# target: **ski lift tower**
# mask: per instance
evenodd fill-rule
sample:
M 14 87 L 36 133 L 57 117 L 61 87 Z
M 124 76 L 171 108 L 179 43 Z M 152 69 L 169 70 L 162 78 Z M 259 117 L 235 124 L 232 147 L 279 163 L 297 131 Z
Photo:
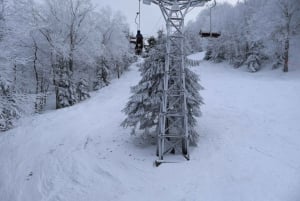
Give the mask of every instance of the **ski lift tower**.
M 168 161 L 164 161 L 164 155 L 175 152 L 179 148 L 181 148 L 182 153 L 187 160 L 189 160 L 189 137 L 188 118 L 187 99 L 185 73 L 185 60 L 186 56 L 184 48 L 184 35 L 183 31 L 184 27 L 184 19 L 187 13 L 193 8 L 202 6 L 210 0 L 143 0 L 143 3 L 149 5 L 153 3 L 159 6 L 166 22 L 167 34 L 166 53 L 166 57 L 164 70 L 163 93 L 163 99 L 161 105 L 159 117 L 159 127 L 157 149 L 158 160 L 155 161 L 157 166 L 162 163 Z

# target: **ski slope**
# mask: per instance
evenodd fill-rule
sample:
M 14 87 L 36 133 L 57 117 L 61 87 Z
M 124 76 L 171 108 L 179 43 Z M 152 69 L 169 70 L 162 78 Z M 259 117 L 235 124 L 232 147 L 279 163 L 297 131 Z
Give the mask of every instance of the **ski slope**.
M 201 135 L 199 146 L 191 149 L 191 161 L 186 161 L 180 157 L 175 157 L 180 163 L 164 164 L 157 168 L 153 166 L 155 155 L 155 147 L 144 140 L 130 135 L 130 129 L 121 128 L 120 124 L 124 117 L 122 110 L 130 95 L 130 86 L 137 84 L 140 78 L 136 64 L 132 64 L 129 71 L 121 79 L 113 81 L 111 85 L 93 94 L 92 98 L 75 106 L 24 119 L 17 128 L 0 135 L 0 201 L 155 201 L 300 201 L 300 76 L 298 64 L 291 67 L 292 73 L 284 74 L 278 70 L 274 71 L 266 70 L 253 74 L 235 69 L 226 64 L 213 64 L 203 61 L 193 70 L 201 76 L 201 84 L 206 88 L 201 93 L 206 104 L 202 108 L 203 115 L 199 120 L 198 130 Z M 197 60 L 204 57 L 201 53 L 190 56 Z

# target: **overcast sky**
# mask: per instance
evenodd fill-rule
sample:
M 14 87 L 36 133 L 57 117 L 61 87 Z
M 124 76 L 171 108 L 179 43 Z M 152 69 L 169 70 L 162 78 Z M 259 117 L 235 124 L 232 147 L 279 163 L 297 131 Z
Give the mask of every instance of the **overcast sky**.
M 157 5 L 152 4 L 149 6 L 143 4 L 141 0 L 141 31 L 144 36 L 155 35 L 158 29 L 165 27 L 165 23 L 159 8 Z M 120 11 L 125 15 L 130 26 L 131 32 L 136 33 L 137 27 L 135 23 L 135 18 L 138 11 L 138 5 L 139 0 L 91 0 L 100 8 L 106 6 L 110 6 L 113 10 Z M 192 19 L 194 19 L 201 10 L 201 8 L 195 8 L 188 14 L 186 18 L 186 22 Z M 217 3 L 226 2 L 234 4 L 239 0 L 217 0 Z

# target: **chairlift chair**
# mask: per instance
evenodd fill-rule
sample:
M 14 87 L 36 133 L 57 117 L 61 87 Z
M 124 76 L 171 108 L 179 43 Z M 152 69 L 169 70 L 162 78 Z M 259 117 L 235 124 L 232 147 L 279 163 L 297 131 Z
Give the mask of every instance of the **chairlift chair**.
M 202 32 L 200 29 L 199 35 L 204 38 L 217 38 L 221 36 L 221 33 L 216 32 L 212 32 L 212 7 L 213 9 L 216 5 L 216 0 L 214 0 L 212 6 L 211 4 L 209 8 L 210 10 L 210 23 L 209 27 L 210 25 L 209 29 L 210 28 L 209 32 Z
M 212 38 L 217 38 L 221 36 L 221 33 L 215 32 L 204 32 L 200 31 L 199 34 L 200 36 L 204 38 L 209 38 L 207 37 Z

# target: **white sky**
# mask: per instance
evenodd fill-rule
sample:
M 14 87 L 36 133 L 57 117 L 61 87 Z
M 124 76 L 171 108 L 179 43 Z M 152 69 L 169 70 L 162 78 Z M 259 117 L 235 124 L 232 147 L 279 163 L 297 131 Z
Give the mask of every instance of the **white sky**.
M 141 31 L 144 36 L 156 35 L 157 30 L 165 27 L 165 23 L 158 6 L 153 4 L 149 6 L 143 4 L 141 0 Z M 138 0 L 91 0 L 99 7 L 109 6 L 116 11 L 121 11 L 125 15 L 130 26 L 131 32 L 136 33 L 137 27 L 135 23 L 135 18 L 138 11 Z M 195 8 L 188 14 L 186 18 L 186 22 L 194 19 L 201 10 L 201 8 Z M 217 0 L 217 3 L 226 2 L 234 4 L 239 0 Z

